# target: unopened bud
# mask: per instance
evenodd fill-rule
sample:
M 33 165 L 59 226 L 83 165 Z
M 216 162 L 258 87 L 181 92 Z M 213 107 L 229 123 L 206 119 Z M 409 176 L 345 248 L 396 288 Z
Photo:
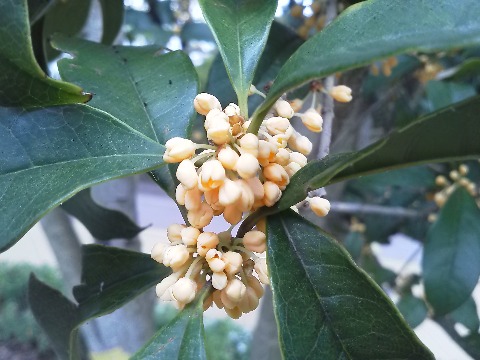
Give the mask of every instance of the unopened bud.
M 175 198 L 176 200 L 179 205 L 185 205 L 185 197 L 187 190 L 182 184 L 180 184 L 176 187 Z
M 194 227 L 200 229 L 208 225 L 211 221 L 213 217 L 213 211 L 211 207 L 206 203 L 202 202 L 199 208 L 195 210 L 188 211 L 187 216 L 189 223 Z
M 197 188 L 199 187 L 195 187 L 192 189 L 187 191 L 185 196 L 184 203 L 186 209 L 190 211 L 191 210 L 195 210 L 200 208 L 201 202 L 202 192 Z
M 240 114 L 240 109 L 238 105 L 233 103 L 231 103 L 224 109 L 224 113 L 228 116 L 230 117 L 233 116 L 239 116 Z
M 294 150 L 296 150 L 305 155 L 311 154 L 310 153 L 312 149 L 312 144 L 308 138 L 304 136 L 298 134 L 298 135 L 290 137 L 288 141 L 288 145 Z
M 259 169 L 259 163 L 256 157 L 249 153 L 243 153 L 239 158 L 236 164 L 236 171 L 243 179 L 247 179 L 255 176 Z
M 450 171 L 449 175 L 451 179 L 455 181 L 459 179 L 460 175 L 458 171 L 454 170 L 453 170 L 451 171 Z
M 194 143 L 191 140 L 178 137 L 173 138 L 168 140 L 165 145 L 166 149 L 163 158 L 165 162 L 170 163 L 176 163 L 189 158 L 193 156 L 196 148 Z
M 281 165 L 274 163 L 267 165 L 263 170 L 263 174 L 265 178 L 277 184 L 280 188 L 285 186 L 288 185 L 289 181 L 289 176 L 286 171 Z
M 217 109 L 221 110 L 221 105 L 218 99 L 214 96 L 210 94 L 206 93 L 200 93 L 195 97 L 194 102 L 194 107 L 197 112 L 202 115 L 206 115 L 213 109 Z
M 232 276 L 239 272 L 241 268 L 243 261 L 241 254 L 231 251 L 227 251 L 229 252 L 224 253 L 222 259 L 225 263 L 225 267 L 224 271 L 225 271 L 227 275 Z
M 296 98 L 298 99 L 294 99 L 289 102 L 291 106 L 295 113 L 301 110 L 303 105 L 303 100 Z
M 209 160 L 202 165 L 198 178 L 199 188 L 204 191 L 208 191 L 217 188 L 221 186 L 226 178 L 225 170 L 220 161 L 216 160 Z
M 200 234 L 200 230 L 196 228 L 190 226 L 183 229 L 182 229 L 181 233 L 181 237 L 182 241 L 186 246 L 190 246 L 198 244 L 197 243 L 197 239 Z
M 186 226 L 181 224 L 171 224 L 167 229 L 167 238 L 168 238 L 170 242 L 176 242 L 181 241 L 181 231 L 186 228 Z
M 297 152 L 291 152 L 289 158 L 290 162 L 294 162 L 298 164 L 302 167 L 303 167 L 307 164 L 307 160 L 306 156 L 301 153 Z
M 260 282 L 255 276 L 249 275 L 247 277 L 247 282 L 249 287 L 253 288 L 257 296 L 260 298 L 263 296 L 264 292 L 263 286 L 262 286 Z
M 220 127 L 223 124 L 229 124 L 229 119 L 227 115 L 225 113 L 218 109 L 212 109 L 207 115 L 204 123 L 204 127 L 207 132 L 210 128 Z
M 225 307 L 225 311 L 229 317 L 235 320 L 240 318 L 242 314 L 242 312 L 238 306 L 234 306 L 236 307 L 230 308 Z
M 239 199 L 235 204 L 235 206 L 237 206 L 239 210 L 244 212 L 249 211 L 250 211 L 252 207 L 255 200 L 255 197 L 253 192 L 246 180 L 240 179 L 236 179 L 238 180 L 235 180 L 236 185 L 240 188 L 241 192 L 241 195 Z
M 160 263 L 163 263 L 163 258 L 165 251 L 169 246 L 169 245 L 162 243 L 158 243 L 152 248 L 151 253 L 151 258 Z
M 256 272 L 261 283 L 268 285 L 270 284 L 270 281 L 268 277 L 268 273 L 266 261 L 264 258 L 259 258 L 255 263 L 255 264 L 254 268 Z
M 229 123 L 226 123 L 222 122 L 215 125 L 216 126 L 211 126 L 207 131 L 207 138 L 212 141 L 217 145 L 222 145 L 230 141 L 231 132 L 231 128 Z
M 184 244 L 177 245 L 171 246 L 165 250 L 163 262 L 165 266 L 168 266 L 175 270 L 179 269 L 183 265 L 189 260 L 190 254 L 188 250 Z
M 440 175 L 435 178 L 435 184 L 438 186 L 445 186 L 449 184 L 448 180 L 442 175 Z
M 213 249 L 219 244 L 219 240 L 218 236 L 214 233 L 210 232 L 203 232 L 205 233 L 201 233 L 197 239 L 197 252 L 200 256 L 205 257 L 208 251 L 208 250 Z
M 198 178 L 196 170 L 194 163 L 190 160 L 183 160 L 178 167 L 176 173 L 176 177 L 185 188 L 189 190 L 197 186 Z
M 181 274 L 175 273 L 174 273 L 163 279 L 160 283 L 156 285 L 156 293 L 157 297 L 161 298 L 167 291 L 168 289 L 176 283 L 180 275 Z
M 225 267 L 225 263 L 222 259 L 222 254 L 221 252 L 214 249 L 209 249 L 211 250 L 208 250 L 205 256 L 205 258 L 210 268 L 213 272 L 219 272 L 223 271 Z
M 197 287 L 196 283 L 192 280 L 190 278 L 182 277 L 172 286 L 172 297 L 177 301 L 183 304 L 187 304 L 191 302 L 195 298 Z
M 247 153 L 251 154 L 255 157 L 259 156 L 258 155 L 258 151 L 259 143 L 258 137 L 254 134 L 250 133 L 246 133 L 239 141 L 239 144 L 242 150 Z
M 257 230 L 253 230 L 246 233 L 243 238 L 243 244 L 248 250 L 260 253 L 264 252 L 266 249 L 266 235 L 262 232 Z
M 314 198 L 309 198 L 307 199 L 310 205 L 311 210 L 317 215 L 317 216 L 322 217 L 326 216 L 330 210 L 330 203 L 327 199 L 319 197 L 312 197 Z
M 278 147 L 274 144 L 264 140 L 260 140 L 259 143 L 259 149 L 258 158 L 262 160 L 262 163 L 266 164 L 264 166 L 268 165 L 269 162 L 274 162 L 275 160 L 276 155 L 279 151 Z
M 464 164 L 461 164 L 458 169 L 459 173 L 464 176 L 468 174 L 469 170 L 468 166 Z
M 225 273 L 223 271 L 221 272 L 214 272 L 212 275 L 212 285 L 215 289 L 219 290 L 223 290 L 226 286 L 228 282 L 228 279 Z
M 438 207 L 443 207 L 447 200 L 447 196 L 443 193 L 441 192 L 439 192 L 434 195 L 434 200 Z
M 264 196 L 264 190 L 263 185 L 259 178 L 257 177 L 253 177 L 251 178 L 246 180 L 246 182 L 252 191 L 254 196 L 254 200 L 256 201 L 258 200 L 262 200 Z
M 304 113 L 300 116 L 303 124 L 311 131 L 314 132 L 320 132 L 322 131 L 323 119 L 321 116 L 315 109 L 311 108 L 312 109 L 309 109 Z
M 236 164 L 239 158 L 239 156 L 236 151 L 231 148 L 230 146 L 226 146 L 226 147 L 219 151 L 217 158 L 222 163 L 223 167 L 230 170 L 234 170 L 236 166 Z
M 243 283 L 243 282 L 235 278 L 232 278 L 228 283 L 224 290 L 226 296 L 231 303 L 235 304 L 235 305 L 239 303 L 245 295 L 246 291 L 246 287 Z
M 351 96 L 352 91 L 350 88 L 344 85 L 337 85 L 339 86 L 335 86 L 331 89 L 330 94 L 336 101 L 341 102 L 350 102 L 352 99 L 352 94 Z
M 283 100 L 279 100 L 275 103 L 274 108 L 276 112 L 277 112 L 278 116 L 289 119 L 293 117 L 294 113 L 294 111 L 292 107 L 287 101 Z
M 287 118 L 281 117 L 273 117 L 265 121 L 266 126 L 268 130 L 271 135 L 285 134 L 287 130 L 290 126 L 290 122 Z
M 287 133 L 284 134 L 280 134 L 276 135 L 269 139 L 269 143 L 270 142 L 276 146 L 278 148 L 284 148 L 286 147 L 291 136 L 290 132 L 287 136 Z M 292 127 L 288 128 L 291 129 L 292 129 Z
M 290 162 L 289 164 L 285 166 L 285 169 L 288 175 L 291 177 L 297 172 L 301 169 L 301 167 L 298 163 L 294 162 Z
M 220 186 L 219 193 L 219 202 L 222 206 L 226 206 L 230 205 L 234 203 L 239 199 L 242 194 L 241 188 L 233 181 L 229 179 L 225 179 L 225 180 L 222 186 Z
M 226 206 L 223 212 L 223 216 L 226 221 L 232 225 L 236 225 L 237 224 L 241 221 L 243 214 L 243 212 L 234 204 L 232 205 Z
M 274 205 L 281 197 L 282 193 L 278 185 L 273 182 L 269 181 L 267 181 L 263 184 L 264 188 L 264 193 L 265 195 L 263 200 L 265 204 L 265 206 L 270 207 Z
M 240 310 L 244 313 L 246 313 L 250 312 L 254 310 L 258 307 L 259 303 L 259 298 L 256 293 L 254 289 L 250 287 L 246 287 L 246 292 L 241 301 L 240 301 L 238 306 Z
M 284 148 L 279 148 L 277 153 L 276 154 L 274 161 L 280 165 L 284 166 L 288 164 L 290 161 L 290 152 Z

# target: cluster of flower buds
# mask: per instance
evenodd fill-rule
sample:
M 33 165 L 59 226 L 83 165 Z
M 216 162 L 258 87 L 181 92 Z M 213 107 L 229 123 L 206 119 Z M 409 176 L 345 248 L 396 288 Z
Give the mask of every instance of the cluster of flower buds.
M 166 301 L 173 301 L 179 309 L 193 300 L 198 292 L 208 280 L 213 287 L 213 291 L 203 304 L 205 310 L 214 303 L 220 308 L 224 308 L 229 317 L 236 318 L 257 308 L 259 301 L 263 294 L 262 284 L 269 284 L 265 258 L 257 255 L 266 251 L 266 236 L 264 232 L 259 230 L 253 230 L 246 233 L 243 238 L 232 238 L 229 232 L 225 232 L 217 234 L 212 232 L 203 232 L 192 226 L 173 224 L 168 228 L 167 233 L 170 244 L 160 243 L 156 244 L 151 253 L 152 258 L 160 263 L 172 268 L 173 273 L 161 281 L 156 288 L 157 296 Z
M 266 247 L 264 231 L 254 230 L 249 232 L 241 239 L 231 238 L 230 231 L 218 234 L 202 231 L 215 216 L 222 215 L 232 228 L 241 221 L 244 215 L 264 206 L 271 207 L 279 200 L 291 177 L 307 163 L 307 155 L 312 151 L 312 144 L 307 137 L 297 132 L 290 123 L 292 116 L 298 116 L 306 128 L 314 132 L 322 131 L 323 118 L 313 107 L 299 114 L 302 104 L 297 101 L 290 103 L 281 99 L 276 102 L 272 110 L 263 121 L 257 135 L 247 132 L 251 120 L 246 121 L 237 105 L 232 103 L 223 109 L 217 98 L 210 94 L 200 93 L 194 100 L 194 107 L 198 113 L 205 116 L 204 127 L 210 144 L 197 144 L 188 139 L 176 137 L 167 141 L 163 159 L 168 163 L 179 163 L 176 174 L 179 184 L 176 189 L 176 202 L 186 208 L 189 226 L 173 225 L 169 228 L 168 237 L 172 243 L 168 246 L 159 244 L 152 250 L 152 258 L 172 268 L 174 273 L 159 284 L 156 291 L 159 297 L 175 301 L 180 306 L 192 301 L 199 286 L 209 280 L 215 290 L 211 298 L 219 307 L 223 307 L 230 316 L 235 318 L 256 308 L 263 291 L 260 283 L 268 283 L 265 260 L 254 254 L 264 252 Z M 328 200 L 318 197 L 307 199 L 313 212 L 319 216 L 325 216 L 331 208 Z M 344 86 L 337 86 L 330 91 L 331 96 L 339 101 L 351 101 L 351 90 Z M 251 94 L 259 91 L 252 87 Z M 259 279 L 253 275 L 254 270 Z
M 449 197 L 454 191 L 457 187 L 462 186 L 469 192 L 471 196 L 477 196 L 477 188 L 475 184 L 469 179 L 466 176 L 469 170 L 467 165 L 461 164 L 458 168 L 458 170 L 454 170 L 450 171 L 448 178 L 442 175 L 437 176 L 435 180 L 436 185 L 442 188 L 441 190 L 434 195 L 434 200 L 438 207 L 443 207 Z

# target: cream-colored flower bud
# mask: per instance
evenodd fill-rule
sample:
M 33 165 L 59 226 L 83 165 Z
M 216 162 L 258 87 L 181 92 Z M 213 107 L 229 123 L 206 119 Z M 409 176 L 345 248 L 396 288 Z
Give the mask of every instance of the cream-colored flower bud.
M 227 251 L 229 252 L 224 253 L 222 259 L 225 263 L 225 267 L 224 271 L 228 276 L 232 276 L 238 273 L 241 269 L 241 268 L 243 261 L 242 255 L 236 252 L 231 251 Z
M 187 190 L 182 184 L 180 184 L 176 187 L 175 198 L 176 200 L 179 205 L 185 205 L 185 197 Z
M 196 228 L 190 226 L 185 228 L 181 230 L 181 239 L 183 243 L 187 246 L 192 246 L 197 244 L 197 239 L 201 232 Z
M 296 135 L 291 137 L 288 141 L 288 145 L 289 145 L 291 149 L 296 150 L 305 155 L 311 154 L 310 153 L 312 149 L 312 144 L 308 138 L 304 136 L 298 134 Z
M 228 279 L 225 273 L 223 271 L 221 272 L 214 272 L 212 275 L 211 282 L 212 280 L 212 285 L 215 289 L 219 290 L 223 290 L 226 286 L 228 282 Z
M 211 221 L 213 217 L 213 210 L 206 202 L 202 202 L 199 208 L 195 210 L 188 211 L 187 216 L 189 223 L 194 227 L 200 229 L 208 225 Z
M 186 226 L 182 224 L 172 224 L 168 226 L 167 231 L 167 238 L 168 238 L 170 242 L 174 242 L 181 241 L 181 232 Z
M 295 113 L 301 110 L 304 102 L 303 100 L 297 98 L 290 101 L 289 102 L 291 106 Z
M 198 177 L 194 163 L 190 160 L 183 160 L 179 165 L 176 172 L 176 177 L 185 188 L 189 190 L 197 186 Z
M 156 293 L 157 297 L 161 298 L 167 291 L 172 286 L 176 283 L 180 276 L 180 274 L 178 273 L 173 273 L 167 277 L 162 280 L 161 282 L 156 285 Z
M 219 200 L 219 188 L 217 188 L 204 192 L 205 200 L 215 212 L 224 208 L 220 203 Z
M 290 161 L 290 153 L 287 149 L 283 148 L 279 148 L 277 153 L 273 162 L 275 162 L 279 164 L 279 165 L 286 166 Z
M 302 122 L 307 128 L 308 129 L 313 132 L 320 132 L 322 131 L 323 119 L 319 113 L 318 113 L 315 109 L 311 108 L 301 115 L 300 116 Z
M 336 101 L 341 102 L 350 102 L 352 99 L 352 89 L 344 85 L 337 85 L 339 86 L 335 86 L 331 89 L 330 94 Z
M 253 288 L 257 296 L 260 298 L 262 297 L 264 293 L 264 289 L 262 285 L 258 279 L 254 276 L 252 275 L 247 275 L 247 282 L 249 287 Z
M 447 196 L 442 192 L 439 192 L 434 195 L 434 200 L 438 207 L 443 207 L 447 200 Z
M 219 202 L 222 206 L 226 206 L 234 204 L 240 197 L 242 195 L 242 191 L 238 184 L 231 180 L 227 178 L 224 182 L 219 189 Z
M 217 234 L 210 232 L 203 232 L 205 233 L 201 233 L 197 239 L 197 252 L 200 256 L 205 257 L 208 251 L 208 250 L 213 249 L 219 244 L 219 239 L 217 235 Z
M 196 148 L 195 144 L 191 140 L 178 137 L 173 138 L 168 140 L 165 145 L 166 149 L 163 158 L 165 162 L 170 163 L 176 163 L 189 158 L 193 156 L 195 152 Z
M 242 153 L 247 153 L 251 154 L 255 157 L 259 156 L 258 155 L 259 142 L 258 137 L 254 134 L 250 133 L 246 133 L 242 138 L 240 138 L 238 142 L 240 146 L 243 151 Z
M 264 188 L 264 191 L 265 195 L 263 200 L 265 204 L 265 206 L 270 207 L 274 205 L 281 197 L 282 193 L 278 185 L 273 182 L 269 181 L 267 181 L 263 184 Z
M 195 97 L 194 102 L 194 107 L 197 112 L 202 115 L 206 115 L 213 109 L 217 109 L 221 110 L 221 105 L 218 99 L 214 96 L 210 94 L 206 93 L 200 93 Z
M 211 249 L 206 252 L 205 258 L 210 268 L 213 272 L 222 272 L 225 268 L 225 263 L 222 259 L 222 254 L 221 252 L 216 250 L 217 249 Z
M 263 174 L 267 180 L 269 180 L 275 183 L 281 188 L 287 185 L 288 185 L 290 178 L 286 171 L 281 165 L 274 163 L 267 165 L 263 170 Z
M 276 155 L 279 151 L 278 147 L 274 144 L 268 141 L 263 140 L 259 140 L 259 152 L 258 156 L 260 163 L 264 166 L 268 165 L 269 162 L 274 162 L 275 160 Z
M 163 264 L 172 268 L 173 269 L 178 269 L 188 261 L 190 257 L 190 254 L 188 250 L 185 245 L 181 244 L 179 245 L 175 245 L 168 247 L 165 251 L 163 260 Z
M 287 137 L 287 134 L 278 134 L 269 139 L 269 143 L 270 142 L 276 146 L 278 148 L 284 148 L 286 147 L 291 136 L 290 133 Z
M 197 288 L 197 284 L 192 280 L 190 278 L 182 277 L 173 285 L 171 290 L 172 292 L 172 297 L 177 301 L 183 304 L 187 304 L 191 302 L 195 297 Z
M 262 258 L 259 258 L 255 263 L 255 264 L 254 268 L 256 272 L 261 283 L 267 285 L 271 284 L 268 276 L 268 272 L 267 268 L 266 259 Z
M 152 248 L 151 253 L 151 258 L 160 263 L 163 263 L 163 258 L 165 251 L 169 246 L 170 245 L 162 243 L 158 243 Z
M 265 233 L 262 232 L 257 230 L 253 230 L 246 233 L 243 238 L 243 244 L 246 249 L 252 251 L 260 253 L 266 251 L 266 237 Z
M 224 290 L 226 296 L 231 303 L 236 305 L 240 302 L 245 295 L 246 293 L 246 287 L 243 283 L 243 282 L 236 278 L 232 278 L 228 283 Z
M 204 191 L 208 191 L 219 187 L 223 184 L 226 177 L 225 169 L 219 160 L 209 160 L 203 164 L 200 170 L 198 177 L 199 188 Z
M 243 313 L 247 313 L 252 311 L 256 309 L 258 307 L 259 303 L 259 298 L 256 293 L 254 289 L 250 287 L 248 287 L 247 286 L 245 295 L 239 303 L 238 307 Z
M 225 311 L 229 317 L 235 320 L 240 318 L 242 314 L 242 312 L 238 306 L 234 306 L 236 307 L 230 308 L 232 309 L 228 308 L 225 307 Z
M 201 201 L 202 193 L 198 188 L 199 187 L 195 187 L 192 189 L 187 191 L 185 196 L 184 203 L 186 209 L 190 211 L 190 210 L 194 210 L 198 209 L 201 205 Z
M 221 122 L 223 123 L 214 124 L 216 125 L 211 127 L 207 130 L 207 138 L 212 141 L 217 145 L 221 145 L 225 144 L 230 141 L 231 133 L 231 128 L 229 123 L 225 123 Z
M 240 116 L 240 109 L 238 105 L 233 103 L 231 103 L 224 109 L 224 113 L 229 117 L 234 116 Z
M 243 179 L 247 179 L 256 176 L 259 169 L 259 163 L 256 157 L 249 153 L 243 153 L 239 158 L 236 164 L 236 171 Z
M 468 174 L 469 170 L 468 166 L 464 164 L 461 164 L 458 169 L 458 170 L 460 174 L 460 175 L 464 176 Z
M 262 200 L 264 196 L 264 188 L 262 183 L 258 177 L 252 177 L 254 178 L 247 179 L 246 182 L 252 191 L 254 196 L 254 200 L 256 201 L 258 200 Z
M 458 171 L 454 170 L 453 170 L 451 171 L 450 171 L 449 175 L 451 179 L 455 181 L 459 179 L 460 175 Z
M 288 175 L 291 177 L 297 172 L 301 169 L 301 167 L 298 163 L 294 162 L 290 162 L 289 164 L 284 167 Z
M 281 117 L 272 117 L 265 121 L 265 124 L 269 133 L 272 135 L 285 134 L 287 130 L 290 126 L 290 122 L 287 118 Z
M 435 184 L 438 186 L 444 186 L 449 185 L 449 183 L 445 176 L 441 175 L 440 175 L 435 178 Z
M 330 209 L 330 203 L 327 199 L 319 197 L 315 197 L 311 198 L 307 198 L 308 203 L 309 202 L 311 210 L 318 216 L 320 217 L 324 217 L 325 216 L 329 213 Z
M 289 154 L 289 158 L 290 162 L 294 162 L 298 164 L 302 167 L 304 167 L 307 163 L 307 157 L 301 153 L 297 152 L 292 152 Z
M 278 116 L 289 119 L 293 117 L 294 113 L 294 111 L 290 103 L 284 100 L 280 99 L 275 103 L 274 108 L 278 115 Z
M 223 212 L 223 216 L 226 221 L 232 225 L 236 225 L 237 224 L 241 221 L 243 214 L 243 212 L 234 204 L 232 205 L 226 206 Z
M 204 127 L 207 132 L 210 128 L 214 128 L 219 126 L 220 125 L 225 124 L 229 124 L 229 119 L 227 115 L 223 112 L 220 110 L 216 109 L 212 109 L 207 115 L 204 123 Z
M 249 211 L 252 207 L 255 200 L 255 197 L 253 191 L 250 187 L 246 180 L 240 179 L 235 180 L 235 182 L 241 190 L 241 195 L 239 199 L 233 206 L 237 206 L 239 210 L 244 212 Z
M 239 158 L 239 156 L 236 151 L 231 148 L 230 146 L 226 146 L 226 147 L 220 150 L 217 156 L 218 159 L 222 164 L 225 169 L 234 170 L 236 166 L 236 164 Z

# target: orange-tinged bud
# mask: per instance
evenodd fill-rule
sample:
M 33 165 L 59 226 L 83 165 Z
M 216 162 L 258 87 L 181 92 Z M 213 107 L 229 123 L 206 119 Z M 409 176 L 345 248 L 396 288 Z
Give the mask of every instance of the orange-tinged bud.
M 333 87 L 330 92 L 330 94 L 336 101 L 341 102 L 350 102 L 352 99 L 352 94 L 351 96 L 352 91 L 350 88 L 344 85 L 340 85 Z
M 308 203 L 309 202 L 311 210 L 318 216 L 322 217 L 327 215 L 330 210 L 330 202 L 326 199 L 319 197 L 315 197 L 311 198 L 307 198 Z

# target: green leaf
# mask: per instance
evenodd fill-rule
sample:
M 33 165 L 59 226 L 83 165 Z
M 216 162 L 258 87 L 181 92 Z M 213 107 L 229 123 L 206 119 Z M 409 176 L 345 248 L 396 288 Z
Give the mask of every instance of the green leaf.
M 451 49 L 480 44 L 480 24 L 477 17 L 480 12 L 480 3 L 476 0 L 461 0 L 453 2 L 449 0 L 409 0 L 397 1 L 371 0 L 354 5 L 347 9 L 330 25 L 306 42 L 289 60 L 282 68 L 264 103 L 255 112 L 250 131 L 257 132 L 261 122 L 272 105 L 282 94 L 310 80 L 327 76 L 334 73 L 366 65 L 376 60 L 398 54 L 417 51 L 428 52 Z
M 162 165 L 164 146 L 152 140 L 133 129 L 115 117 L 86 105 L 72 105 L 27 111 L 15 108 L 0 108 L 0 188 L 0 251 L 4 251 L 11 246 L 37 221 L 47 212 L 81 190 L 94 184 L 114 178 L 147 171 Z
M 471 85 L 462 83 L 435 81 L 429 81 L 426 86 L 426 92 L 431 111 L 434 111 L 453 104 L 461 101 L 476 95 L 475 88 Z
M 97 245 L 87 245 L 82 247 L 82 284 L 74 288 L 74 295 L 79 304 L 75 304 L 67 299 L 59 292 L 36 280 L 34 276 L 31 277 L 29 287 L 29 302 L 36 319 L 49 338 L 60 359 L 79 359 L 79 348 L 78 329 L 80 325 L 92 318 L 104 315 L 117 309 L 169 275 L 170 270 L 154 261 L 146 254 L 116 248 Z
M 464 188 L 458 188 L 450 197 L 438 215 L 438 220 L 433 224 L 428 233 L 424 248 L 423 259 L 423 272 L 425 291 L 427 300 L 434 310 L 435 315 L 444 315 L 454 310 L 464 303 L 469 298 L 479 279 L 480 272 L 480 224 L 478 220 L 480 216 L 480 210 L 475 201 Z
M 268 244 L 267 258 L 274 297 L 275 311 L 279 327 L 282 352 L 286 359 L 304 359 L 308 358 L 335 359 L 433 359 L 432 355 L 411 330 L 393 304 L 383 292 L 362 270 L 357 267 L 343 248 L 330 236 L 292 211 L 287 211 L 268 218 L 267 222 Z
M 424 301 L 414 296 L 409 292 L 401 297 L 401 298 L 397 304 L 397 308 L 402 314 L 408 324 L 412 329 L 420 325 L 425 319 L 427 317 L 428 309 Z
M 75 359 L 79 359 L 79 342 L 77 326 L 79 321 L 77 309 L 75 304 L 71 302 L 58 291 L 45 284 L 36 278 L 32 273 L 29 282 L 28 298 L 31 310 L 36 320 L 48 337 L 53 348 L 58 358 L 62 360 Z
M 28 9 L 30 24 L 31 25 L 35 24 L 50 8 L 55 2 L 55 0 L 29 0 L 27 1 L 28 5 Z
M 103 315 L 113 311 L 161 281 L 165 277 L 171 273 L 170 269 L 157 263 L 147 254 L 99 245 L 87 245 L 82 247 L 82 268 L 81 285 L 74 287 L 73 292 L 75 298 L 78 302 L 82 320 Z
M 200 0 L 199 3 L 206 21 L 212 30 L 222 56 L 228 74 L 237 95 L 240 108 L 243 116 L 247 117 L 248 113 L 247 104 L 249 89 L 254 77 L 254 73 L 261 55 L 266 43 L 270 28 L 277 6 L 277 1 L 273 0 Z
M 464 61 L 448 79 L 456 81 L 460 81 L 478 76 L 480 73 L 480 58 L 476 57 L 475 58 L 471 58 Z
M 477 308 L 475 301 L 472 297 L 469 297 L 466 302 L 452 312 L 450 314 L 454 321 L 463 324 L 466 328 L 475 333 L 479 331 L 480 324 L 480 320 L 478 315 Z
M 359 232 L 355 231 L 351 231 L 353 232 L 348 233 L 345 238 L 343 242 L 343 244 L 345 248 L 353 259 L 356 261 L 361 257 L 363 246 L 364 248 L 365 242 L 365 238 L 363 234 Z
M 198 92 L 198 78 L 194 67 L 187 55 L 180 51 L 166 53 L 156 46 L 141 47 L 107 46 L 83 40 L 63 37 L 54 37 L 53 43 L 55 47 L 73 55 L 74 59 L 62 59 L 58 64 L 62 78 L 76 82 L 96 94 L 90 104 L 119 118 L 124 119 L 126 123 L 150 138 L 162 144 L 172 137 L 189 138 L 192 122 L 195 117 L 193 101 Z M 174 176 L 175 172 L 168 172 L 166 168 L 154 173 L 158 184 L 171 195 L 171 188 L 175 189 Z
M 158 332 L 154 336 L 148 343 L 131 358 L 131 360 L 183 359 L 188 360 L 207 359 L 204 341 L 203 310 L 203 302 L 209 292 L 209 288 L 204 288 L 197 296 L 196 300 L 185 307 L 170 323 L 165 326 Z
M 67 201 L 62 204 L 62 208 L 71 215 L 78 219 L 89 231 L 94 238 L 103 241 L 119 238 L 129 239 L 134 237 L 144 229 L 140 227 L 126 215 L 119 211 L 106 208 L 101 206 L 94 201 L 91 194 L 91 189 L 89 188 L 81 191 Z
M 100 0 L 101 9 L 102 13 L 102 37 L 101 42 L 108 45 L 113 43 L 117 36 L 122 26 L 124 18 L 124 5 L 122 0 Z
M 54 80 L 46 76 L 35 60 L 33 53 L 31 40 L 27 6 L 27 0 L 20 0 L 16 1 L 0 1 L 0 50 L 0 106 L 23 106 L 27 107 L 56 105 L 85 102 L 91 98 L 90 94 L 85 94 L 78 86 L 61 81 Z
M 270 208 L 264 208 L 248 217 L 239 230 L 241 235 L 255 224 L 259 218 L 284 210 L 304 199 L 309 191 L 318 188 L 341 181 L 366 175 L 404 167 L 428 163 L 470 159 L 478 159 L 480 155 L 480 147 L 478 127 L 478 114 L 480 110 L 480 97 L 474 98 L 421 118 L 394 132 L 389 136 L 360 151 L 348 153 L 331 155 L 319 160 L 310 162 L 293 176 L 282 197 L 276 205 Z M 439 144 L 448 144 L 448 146 L 439 146 Z

